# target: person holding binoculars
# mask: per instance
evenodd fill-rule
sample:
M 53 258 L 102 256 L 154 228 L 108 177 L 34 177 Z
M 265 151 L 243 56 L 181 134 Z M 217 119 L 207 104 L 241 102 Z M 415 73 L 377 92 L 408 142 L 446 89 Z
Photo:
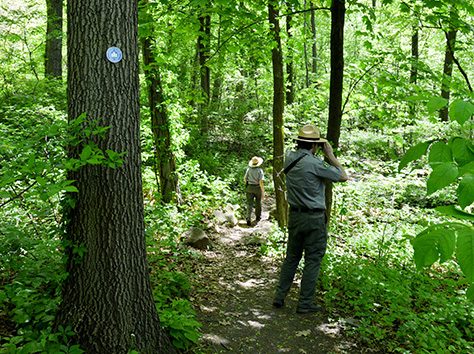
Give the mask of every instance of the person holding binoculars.
M 282 307 L 292 284 L 296 270 L 304 252 L 305 262 L 301 283 L 299 298 L 296 311 L 300 313 L 317 312 L 322 308 L 313 302 L 321 263 L 326 251 L 327 241 L 327 226 L 325 198 L 325 179 L 335 182 L 344 182 L 348 180 L 348 175 L 341 164 L 334 155 L 333 149 L 326 139 L 321 138 L 318 128 L 314 125 L 309 124 L 300 128 L 298 136 L 294 138 L 297 144 L 297 150 L 288 151 L 285 155 L 285 167 L 287 194 L 289 209 L 288 238 L 286 256 L 281 268 L 280 275 L 273 303 L 274 307 Z M 320 150 L 327 158 L 328 163 L 318 156 Z

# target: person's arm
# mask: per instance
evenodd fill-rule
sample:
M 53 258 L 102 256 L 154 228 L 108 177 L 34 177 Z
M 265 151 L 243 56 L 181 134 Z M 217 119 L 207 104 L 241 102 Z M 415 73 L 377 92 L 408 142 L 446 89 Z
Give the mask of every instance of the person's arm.
M 348 176 L 345 170 L 341 164 L 334 155 L 332 146 L 327 142 L 325 142 L 322 151 L 326 156 L 328 160 L 329 163 L 333 166 L 340 168 L 342 172 L 339 182 L 344 182 L 348 180 Z
M 262 199 L 264 199 L 264 189 L 263 180 L 260 180 L 259 182 L 260 188 L 261 186 L 262 195 Z

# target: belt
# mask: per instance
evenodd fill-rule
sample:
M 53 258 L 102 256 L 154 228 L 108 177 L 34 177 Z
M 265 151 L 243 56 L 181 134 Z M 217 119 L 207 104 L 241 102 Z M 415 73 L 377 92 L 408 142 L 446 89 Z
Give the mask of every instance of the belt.
M 304 207 L 300 207 L 290 206 L 290 211 L 298 212 L 303 213 L 318 213 L 326 211 L 323 209 L 311 209 Z

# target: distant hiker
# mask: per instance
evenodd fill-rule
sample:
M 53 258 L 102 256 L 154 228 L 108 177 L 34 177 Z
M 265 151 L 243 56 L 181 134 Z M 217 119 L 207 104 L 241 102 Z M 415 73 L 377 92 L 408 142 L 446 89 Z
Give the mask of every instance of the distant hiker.
M 251 227 L 251 218 L 254 202 L 255 199 L 255 210 L 256 222 L 260 221 L 262 208 L 261 207 L 261 201 L 264 197 L 264 188 L 263 184 L 264 176 L 262 169 L 258 167 L 263 163 L 263 158 L 255 156 L 249 161 L 249 167 L 246 172 L 244 178 L 245 183 L 246 181 L 246 190 L 247 212 L 247 225 Z
M 285 170 L 289 211 L 288 240 L 286 256 L 282 266 L 273 304 L 276 307 L 282 307 L 292 284 L 295 274 L 304 250 L 305 263 L 301 283 L 299 299 L 297 306 L 297 313 L 319 312 L 322 308 L 313 302 L 321 263 L 326 251 L 327 241 L 327 229 L 325 197 L 325 178 L 335 182 L 342 182 L 347 181 L 348 177 L 346 172 L 334 155 L 332 147 L 327 140 L 321 138 L 318 128 L 314 125 L 308 124 L 301 128 L 298 136 L 293 139 L 297 142 L 297 150 L 288 151 L 285 155 Z M 328 164 L 315 154 L 321 150 L 325 154 L 330 164 Z

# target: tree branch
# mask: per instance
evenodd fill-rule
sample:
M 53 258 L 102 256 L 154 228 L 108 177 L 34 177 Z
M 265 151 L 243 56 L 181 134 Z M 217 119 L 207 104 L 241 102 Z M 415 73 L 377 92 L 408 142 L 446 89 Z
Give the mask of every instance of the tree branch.
M 342 107 L 342 113 L 344 113 L 346 105 L 347 105 L 351 94 L 354 90 L 358 83 L 362 80 L 364 76 L 368 73 L 376 66 L 380 64 L 380 62 L 376 62 L 365 71 L 354 83 L 350 86 L 349 91 Z
M 447 31 L 444 31 L 446 37 L 448 49 L 451 53 L 453 58 L 453 60 L 456 64 L 461 73 L 464 77 L 470 91 L 473 92 L 473 89 L 471 85 L 468 77 L 466 73 L 462 67 L 461 66 L 458 60 L 455 55 L 454 51 L 449 40 L 448 39 L 448 35 Z

